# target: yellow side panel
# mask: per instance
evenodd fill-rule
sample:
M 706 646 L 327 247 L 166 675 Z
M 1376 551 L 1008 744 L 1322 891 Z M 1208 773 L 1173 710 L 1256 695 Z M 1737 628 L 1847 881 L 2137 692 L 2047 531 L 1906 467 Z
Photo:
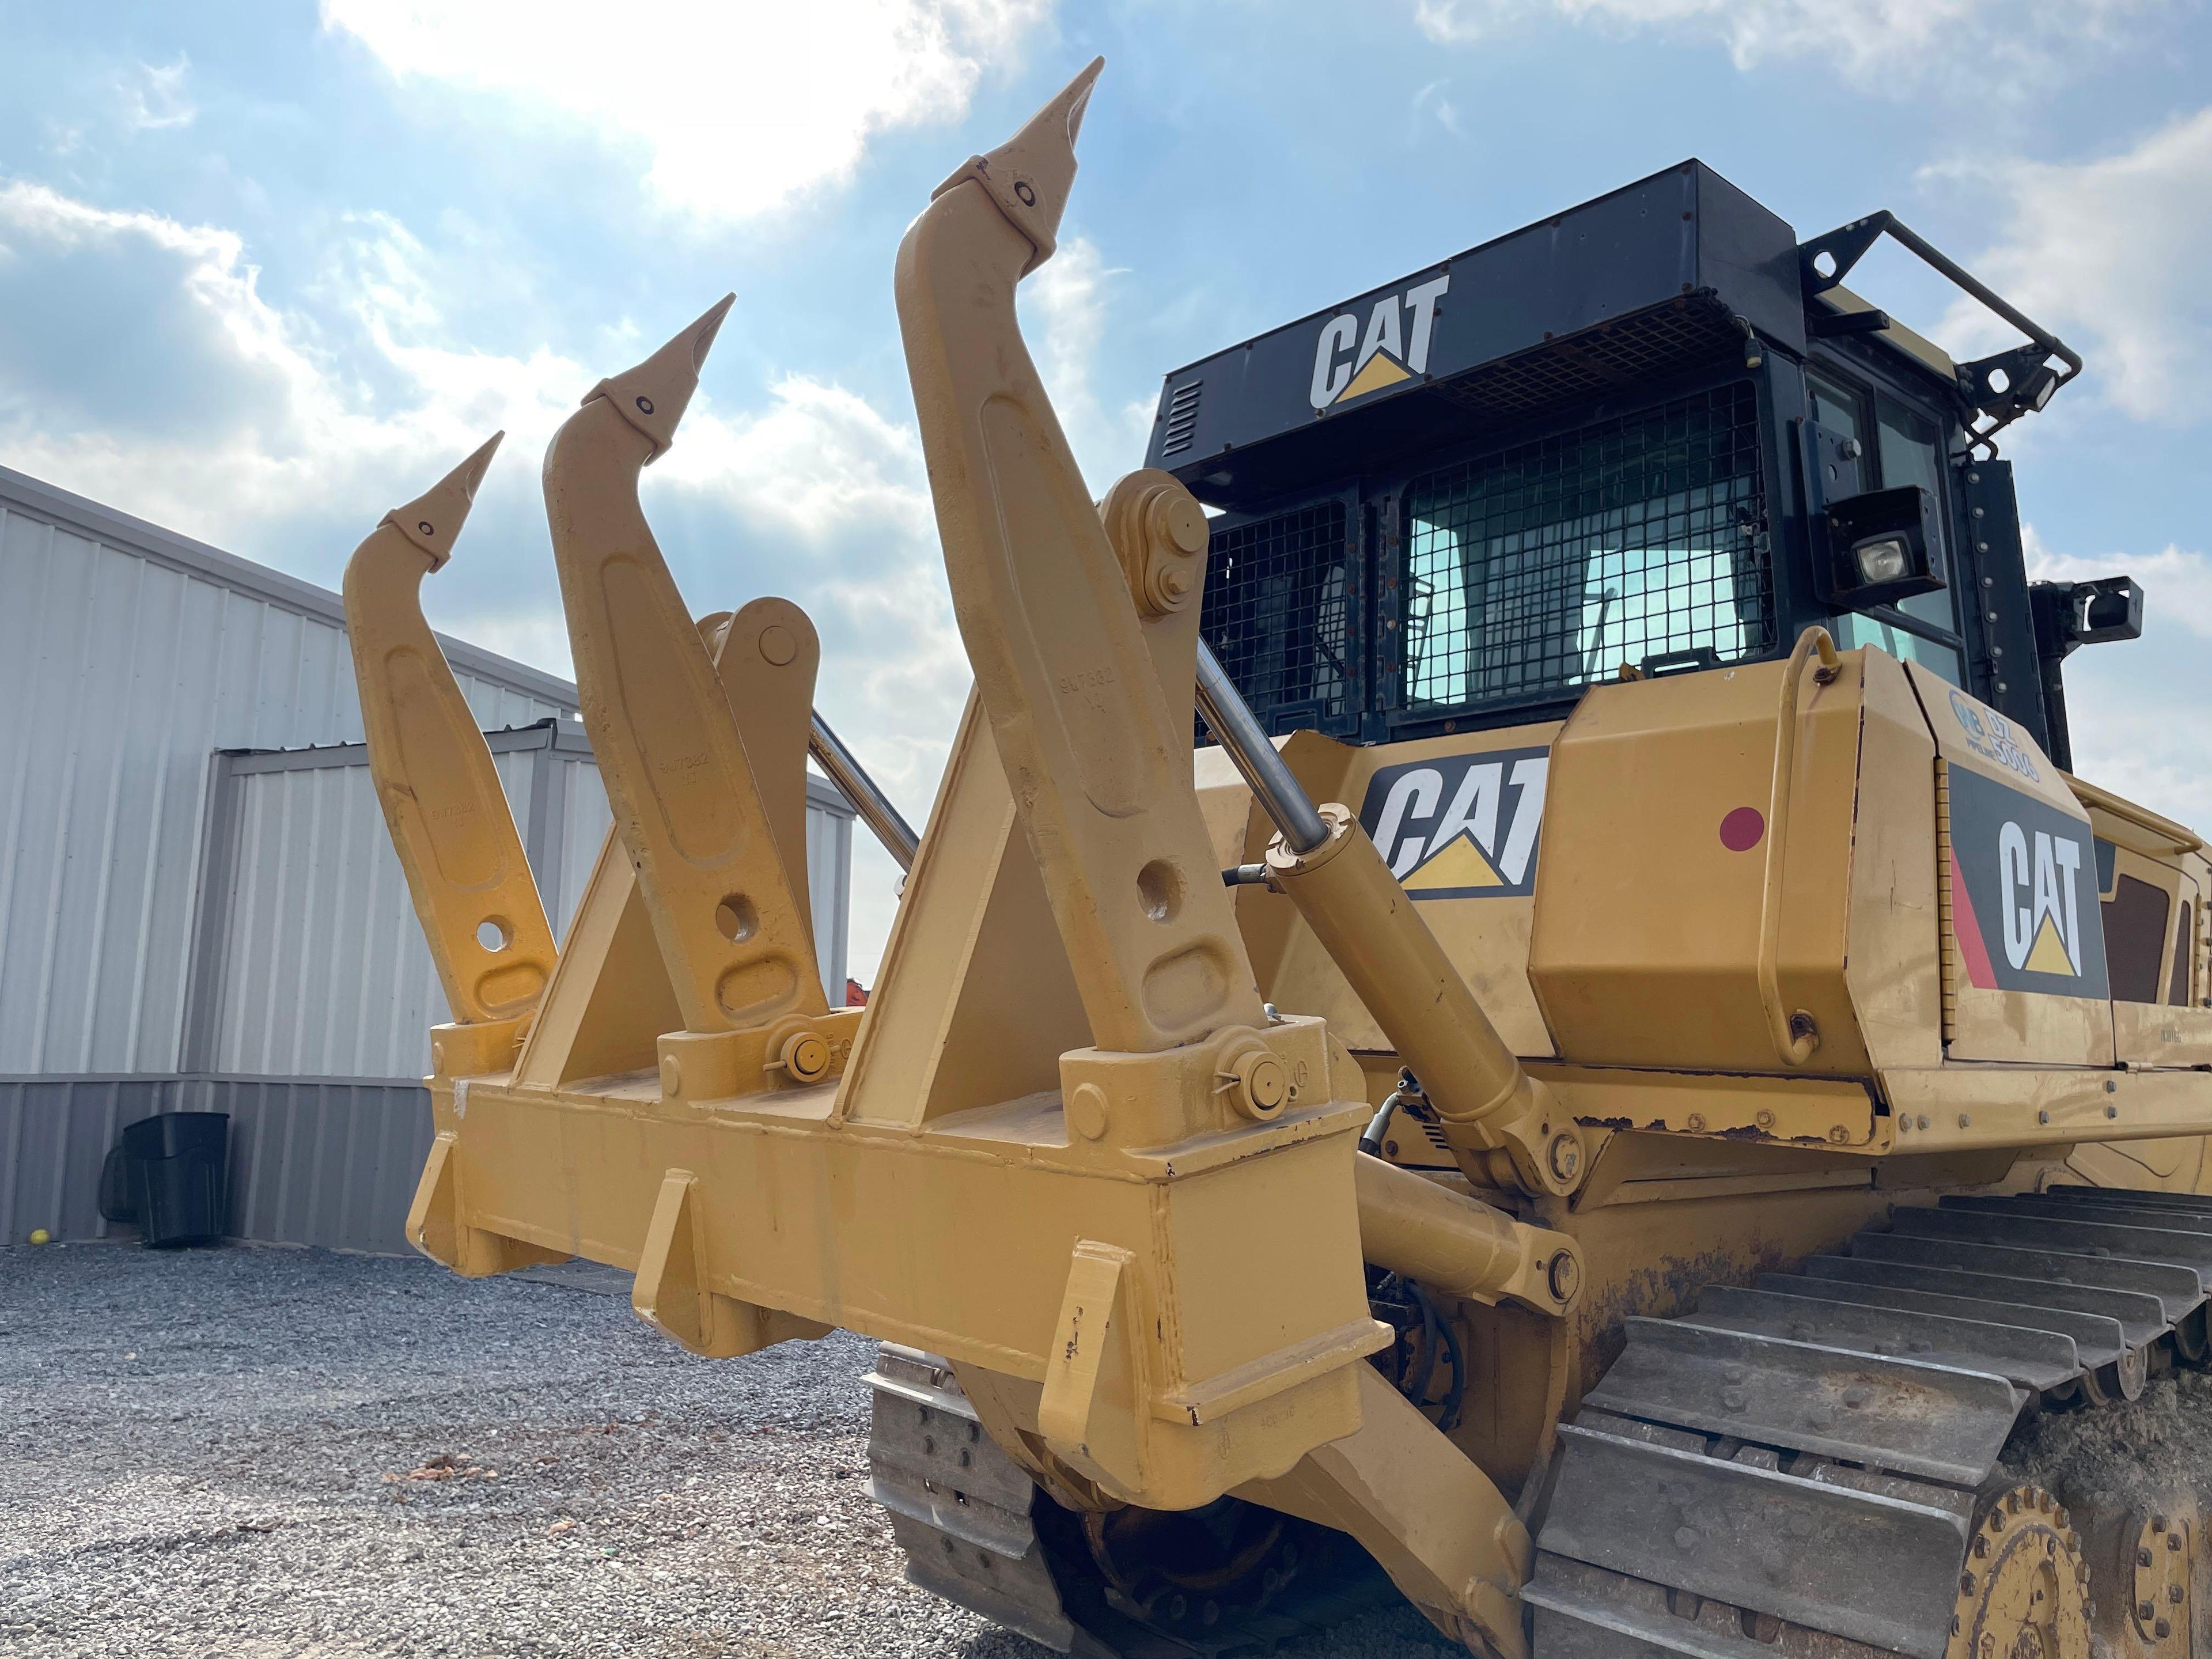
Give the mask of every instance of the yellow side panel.
M 1591 688 L 1553 746 L 1529 971 L 1563 1059 L 1577 1063 L 1746 1072 L 1786 1071 L 1761 1003 L 1758 969 L 1782 664 L 1770 664 Z M 1779 983 L 1783 1006 L 1812 1014 L 1820 1038 L 1802 1074 L 1863 1074 L 1870 1063 L 1853 1013 L 1844 967 L 1863 697 L 1862 653 L 1849 653 L 1835 684 L 1803 692 L 1787 847 L 1781 848 Z
M 1863 659 L 1864 687 L 1858 793 L 1851 871 L 1847 981 L 1867 1048 L 1880 1068 L 1936 1066 L 1942 1060 L 1942 986 L 1938 944 L 1939 902 L 1933 740 L 1901 664 L 1884 653 L 1868 650 Z
M 2092 806 L 2091 817 L 2100 842 L 2100 855 L 2111 859 L 2110 874 L 2100 894 L 2111 984 L 2116 1056 L 2121 1063 L 2160 1067 L 2212 1066 L 2212 1011 L 2201 1006 L 2191 985 L 2196 934 L 2203 924 L 2201 890 L 2174 857 L 2155 859 L 2125 844 L 2114 844 L 2112 816 Z
M 2072 1148 L 2064 1164 L 2072 1179 L 2094 1186 L 2157 1189 L 2189 1193 L 2200 1192 L 2204 1171 L 2206 1141 L 2202 1136 L 2164 1139 L 2085 1144 Z
M 2091 824 L 2063 775 L 2026 734 L 1996 712 L 1917 665 L 1905 666 L 1936 742 L 1944 831 L 1938 866 L 1944 885 L 1943 944 L 1948 1058 L 2097 1066 L 2113 1064 L 2113 1028 Z
M 1560 726 L 1546 724 L 1359 748 L 1310 732 L 1297 732 L 1280 746 L 1285 761 L 1314 799 L 1342 803 L 1361 819 L 1507 1044 L 1524 1058 L 1549 1058 L 1556 1052 L 1528 976 L 1528 946 L 1547 823 L 1546 751 Z M 1254 884 L 1237 890 L 1237 917 L 1264 996 L 1285 1010 L 1318 1014 L 1355 1051 L 1385 1050 L 1391 1046 L 1287 896 Z M 1200 750 L 1196 764 L 1200 800 L 1224 865 L 1260 860 L 1272 830 L 1218 750 Z

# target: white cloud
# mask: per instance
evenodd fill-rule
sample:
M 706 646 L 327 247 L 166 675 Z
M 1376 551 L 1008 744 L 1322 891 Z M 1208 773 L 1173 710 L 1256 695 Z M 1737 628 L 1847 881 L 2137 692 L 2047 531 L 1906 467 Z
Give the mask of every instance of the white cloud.
M 0 185 L 0 276 L 24 278 L 41 303 L 21 326 L 59 337 L 49 362 L 15 349 L 0 294 L 0 452 L 14 467 L 182 532 L 334 583 L 338 561 L 386 508 L 426 487 L 497 428 L 509 434 L 454 562 L 424 595 L 440 627 L 562 674 L 570 662 L 532 465 L 553 432 L 601 374 L 641 358 L 687 317 L 660 319 L 650 336 L 594 344 L 590 366 L 547 343 L 507 354 L 466 349 L 447 339 L 438 258 L 398 222 L 374 215 L 349 220 L 312 314 L 272 306 L 237 234 L 152 214 L 100 208 L 37 185 Z M 704 612 L 775 591 L 807 608 L 824 641 L 819 704 L 915 823 L 925 817 L 970 678 L 951 613 L 917 434 L 847 388 L 787 373 L 752 410 L 718 405 L 712 360 L 672 449 L 643 477 L 644 500 L 690 604 Z M 895 872 L 866 853 L 855 879 L 852 949 L 856 972 L 869 981 L 894 908 Z M 102 357 L 125 357 L 112 404 L 71 406 L 57 395 L 66 377 Z M 160 330 L 121 349 L 100 349 L 115 308 L 160 319 Z M 132 425 L 155 387 L 181 380 L 184 400 L 158 423 Z
M 2006 228 L 1997 245 L 1974 260 L 1975 270 L 2022 311 L 2075 343 L 2089 362 L 2082 389 L 2096 388 L 2128 415 L 2144 420 L 2191 420 L 2212 411 L 2212 298 L 2202 274 L 2212 259 L 2212 106 L 2166 125 L 2122 154 L 2071 165 L 2017 160 L 1967 162 L 1931 170 L 1931 176 L 1960 179 L 1989 191 L 2002 203 Z M 1971 301 L 1960 301 L 1943 323 L 1944 334 L 1968 355 L 2017 343 L 2018 336 Z
M 1446 94 L 1447 80 L 1431 81 L 1417 90 L 1412 101 L 1412 111 L 1417 119 L 1425 112 L 1432 114 L 1438 124 L 1455 137 L 1465 137 L 1458 109 Z
M 68 258 L 123 284 L 168 326 L 161 343 L 210 376 L 200 419 L 127 435 L 96 409 L 73 422 L 58 416 L 20 369 L 0 392 L 0 417 L 15 464 L 38 475 L 218 544 L 232 540 L 240 524 L 283 517 L 349 494 L 363 480 L 385 479 L 384 494 L 436 476 L 498 426 L 543 439 L 592 378 L 580 366 L 544 350 L 523 359 L 460 352 L 406 337 L 433 319 L 419 301 L 398 304 L 391 285 L 356 287 L 343 301 L 413 392 L 406 405 L 386 413 L 349 392 L 349 378 L 310 343 L 321 331 L 269 305 L 237 234 L 150 213 L 101 208 L 33 184 L 0 186 L 0 241 L 18 267 Z M 387 271 L 422 254 L 411 237 L 386 220 L 356 223 L 356 240 Z M 64 283 L 48 283 L 44 331 L 86 326 L 81 352 L 94 360 L 102 319 L 70 317 Z M 141 383 L 158 382 L 174 362 L 133 365 Z
M 2112 553 L 2095 557 L 2056 552 L 2047 547 L 2031 524 L 2021 526 L 2029 580 L 2072 582 L 2123 574 L 2134 578 L 2144 590 L 2146 634 L 2173 625 L 2203 638 L 2212 639 L 2212 556 L 2170 544 L 2161 551 L 2147 555 Z
M 324 26 L 356 35 L 392 73 L 468 91 L 501 93 L 552 108 L 641 147 L 649 158 L 644 183 L 661 204 L 708 219 L 744 218 L 774 208 L 811 188 L 848 179 L 877 131 L 961 118 L 986 64 L 1006 64 L 1046 10 L 1050 0 L 811 0 L 794 5 L 689 0 L 627 9 L 574 0 L 322 0 Z
M 1112 408 L 1098 384 L 1099 363 L 1115 279 L 1130 274 L 1126 267 L 1109 267 L 1097 246 L 1080 235 L 1061 240 L 1053 258 L 1023 283 L 1018 292 L 1026 342 L 1074 453 L 1094 494 L 1102 495 L 1114 479 L 1141 465 L 1157 402 L 1147 395 Z
M 166 65 L 137 64 L 135 74 L 125 77 L 120 84 L 125 127 L 131 131 L 177 128 L 189 125 L 198 115 L 197 107 L 185 94 L 184 81 L 189 68 L 189 60 L 181 54 L 174 63 Z
M 1472 42 L 1550 15 L 1614 34 L 1648 30 L 1720 41 L 1740 69 L 1780 58 L 1817 58 L 1862 88 L 1896 93 L 1971 65 L 1978 89 L 2040 82 L 2073 68 L 2082 48 L 2113 41 L 2128 15 L 2162 5 L 2166 0 L 1415 0 L 1416 24 L 1432 40 L 1447 43 Z

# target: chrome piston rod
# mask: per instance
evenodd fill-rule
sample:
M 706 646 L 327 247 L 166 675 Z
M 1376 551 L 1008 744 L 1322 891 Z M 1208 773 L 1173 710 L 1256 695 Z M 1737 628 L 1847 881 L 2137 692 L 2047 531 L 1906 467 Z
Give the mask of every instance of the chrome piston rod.
M 1325 820 L 1283 760 L 1228 674 L 1202 638 L 1197 647 L 1196 699 L 1200 714 L 1293 853 L 1303 854 L 1315 851 L 1330 838 Z
M 903 871 L 911 871 L 918 848 L 918 835 L 817 712 L 812 713 L 808 751 L 829 779 L 854 805 L 855 811 Z

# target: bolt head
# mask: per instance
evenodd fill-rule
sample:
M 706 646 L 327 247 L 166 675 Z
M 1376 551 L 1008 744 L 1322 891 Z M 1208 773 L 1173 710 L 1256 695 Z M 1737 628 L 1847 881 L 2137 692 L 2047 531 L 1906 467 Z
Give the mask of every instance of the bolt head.
M 817 1031 L 802 1030 L 792 1034 L 782 1044 L 781 1058 L 786 1070 L 794 1081 L 807 1083 L 817 1081 L 827 1073 L 830 1061 L 830 1049 L 828 1042 Z
M 1288 1073 L 1281 1060 L 1271 1053 L 1258 1053 L 1248 1056 L 1239 1063 L 1238 1071 L 1244 1097 L 1256 1115 L 1270 1114 L 1279 1109 L 1287 1098 L 1289 1085 Z
M 1572 1182 L 1577 1176 L 1581 1167 L 1582 1150 L 1578 1139 L 1571 1133 L 1563 1132 L 1553 1136 L 1547 1147 L 1547 1160 L 1553 1176 L 1562 1182 Z
M 1070 1126 L 1086 1140 L 1096 1140 L 1103 1137 L 1109 1124 L 1108 1102 L 1104 1091 L 1096 1083 L 1085 1081 L 1066 1096 L 1066 1115 Z
M 1194 556 L 1206 550 L 1210 532 L 1203 507 L 1186 492 L 1179 489 L 1170 492 L 1164 492 L 1161 505 L 1156 509 L 1158 527 L 1163 539 L 1178 553 Z
M 1573 1297 L 1579 1287 L 1580 1267 L 1572 1254 L 1563 1249 L 1554 1255 L 1547 1267 L 1547 1281 L 1554 1299 L 1564 1304 Z

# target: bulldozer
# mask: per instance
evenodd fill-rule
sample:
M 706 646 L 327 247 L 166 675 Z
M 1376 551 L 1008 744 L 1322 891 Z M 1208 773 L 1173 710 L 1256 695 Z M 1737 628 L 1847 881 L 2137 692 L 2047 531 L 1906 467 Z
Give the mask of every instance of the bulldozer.
M 2052 1449 L 2127 1434 L 2131 1403 L 2206 1364 L 2212 1263 L 2212 975 L 2203 921 L 2212 868 L 2198 836 L 2076 774 L 2061 671 L 2072 650 L 2140 634 L 2135 583 L 2030 581 L 2003 430 L 2081 372 L 2080 356 L 1887 212 L 1811 239 L 1691 161 L 1166 375 L 1146 465 L 1092 499 L 1019 332 L 1017 286 L 1054 254 L 1096 63 L 1001 147 L 955 167 L 904 234 L 894 288 L 954 611 L 975 685 L 919 836 L 811 708 L 821 645 L 799 607 L 772 597 L 698 618 L 683 600 L 638 501 L 640 471 L 671 446 L 729 301 L 589 392 L 546 452 L 544 498 L 582 709 L 615 819 L 568 935 L 556 946 L 483 744 L 421 616 L 420 580 L 450 557 L 490 448 L 376 527 L 349 567 L 344 595 L 375 780 L 453 1018 L 432 1032 L 434 1141 L 407 1224 L 422 1251 L 471 1277 L 577 1256 L 631 1271 L 638 1316 L 696 1353 L 732 1358 L 843 1328 L 875 1340 L 872 1481 L 915 1583 L 1051 1649 L 1097 1658 L 1254 1652 L 1397 1598 L 1484 1659 L 2188 1659 L 2208 1646 L 2199 1501 L 2183 1469 L 2122 1454 L 2093 1482 Z M 801 811 L 811 753 L 908 872 L 867 1007 L 829 1006 L 809 932 Z M 2019 331 L 2026 343 L 1960 362 L 1844 284 L 1886 238 Z

